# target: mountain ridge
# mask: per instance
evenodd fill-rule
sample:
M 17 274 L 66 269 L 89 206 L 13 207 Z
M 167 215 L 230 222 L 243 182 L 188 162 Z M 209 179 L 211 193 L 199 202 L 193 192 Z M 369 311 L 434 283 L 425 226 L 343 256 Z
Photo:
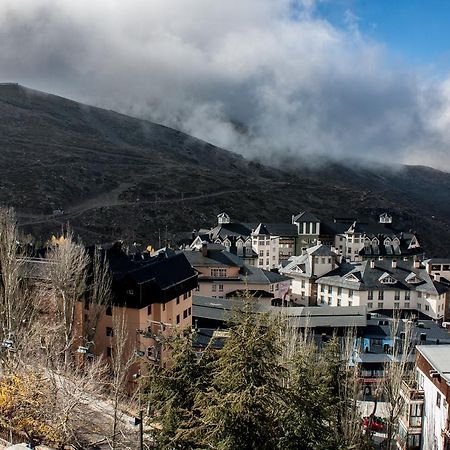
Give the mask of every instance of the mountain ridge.
M 216 214 L 226 209 L 236 220 L 289 222 L 292 214 L 307 208 L 323 217 L 330 217 L 343 211 L 352 212 L 351 216 L 376 216 L 387 209 L 401 226 L 418 230 L 431 254 L 450 254 L 450 174 L 427 167 L 407 166 L 398 171 L 347 167 L 332 163 L 317 169 L 307 168 L 298 160 L 282 169 L 268 167 L 169 127 L 20 86 L 0 84 L 0 141 L 3 176 L 0 182 L 0 203 L 15 206 L 24 230 L 42 237 L 56 231 L 68 221 L 89 242 L 122 238 L 158 244 L 160 234 L 171 236 L 178 232 L 214 223 Z

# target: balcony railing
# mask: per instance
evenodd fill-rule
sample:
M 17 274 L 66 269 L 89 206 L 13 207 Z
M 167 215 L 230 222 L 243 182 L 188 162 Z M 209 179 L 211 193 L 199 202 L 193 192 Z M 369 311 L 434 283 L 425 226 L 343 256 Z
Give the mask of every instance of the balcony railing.
M 407 401 L 410 402 L 414 401 L 415 402 L 419 402 L 424 400 L 424 391 L 418 388 L 417 384 L 415 381 L 409 382 L 403 381 L 402 384 L 402 393 Z

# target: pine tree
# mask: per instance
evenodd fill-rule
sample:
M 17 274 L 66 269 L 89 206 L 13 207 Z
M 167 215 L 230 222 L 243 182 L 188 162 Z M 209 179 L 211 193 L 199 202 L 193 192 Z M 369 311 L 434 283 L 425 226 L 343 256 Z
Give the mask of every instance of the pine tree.
M 278 449 L 283 450 L 298 449 L 311 450 L 328 449 L 331 435 L 329 428 L 330 418 L 330 393 L 328 368 L 314 343 L 300 340 L 296 344 L 296 348 L 289 368 L 285 396 L 286 400 L 282 418 L 283 431 L 278 442 Z
M 181 448 L 185 450 L 198 448 L 195 443 L 195 433 L 191 432 L 196 428 L 197 415 L 194 406 L 196 395 L 208 386 L 211 371 L 209 367 L 211 361 L 216 357 L 208 348 L 200 358 L 192 349 L 192 334 L 189 329 L 174 335 L 164 345 L 169 350 L 170 358 L 166 368 L 151 366 L 146 391 L 148 401 L 155 414 L 153 421 L 159 423 L 160 431 L 155 434 L 155 442 L 158 449 L 172 449 Z
M 197 396 L 196 407 L 200 414 L 200 425 L 197 431 L 197 437 L 200 447 L 228 450 L 234 449 L 253 450 L 275 449 L 280 430 L 280 411 L 282 407 L 280 384 L 282 370 L 278 362 L 280 353 L 276 330 L 268 316 L 255 316 L 247 305 L 243 313 L 238 313 L 229 325 L 229 336 L 213 368 L 214 373 L 210 388 Z

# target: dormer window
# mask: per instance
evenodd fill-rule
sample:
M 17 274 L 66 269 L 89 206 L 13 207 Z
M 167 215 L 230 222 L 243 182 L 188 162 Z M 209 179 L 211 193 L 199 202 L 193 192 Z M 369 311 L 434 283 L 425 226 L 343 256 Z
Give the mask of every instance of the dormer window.
M 379 244 L 379 240 L 377 238 L 373 238 L 372 241 L 372 245 L 374 246 L 378 246 Z
M 359 280 L 357 276 L 355 274 L 351 273 L 346 275 L 345 274 L 344 278 L 346 281 L 355 282 L 359 282 Z
M 392 245 L 397 246 L 401 245 L 400 244 L 400 241 L 396 236 L 392 241 Z
M 391 245 L 391 240 L 390 238 L 386 238 L 384 241 L 384 245 L 386 246 Z
M 397 280 L 391 275 L 386 272 L 379 278 L 379 281 L 384 284 L 396 284 L 397 282 Z
M 410 284 L 417 284 L 423 281 L 419 276 L 412 272 L 405 278 L 405 281 Z

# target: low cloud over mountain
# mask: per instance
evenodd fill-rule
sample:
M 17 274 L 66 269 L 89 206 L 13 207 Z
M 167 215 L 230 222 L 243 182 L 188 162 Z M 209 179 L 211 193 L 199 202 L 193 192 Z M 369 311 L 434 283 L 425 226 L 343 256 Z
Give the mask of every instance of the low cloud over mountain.
M 40 89 L 160 122 L 175 127 L 220 146 L 269 161 L 285 160 L 298 155 L 308 159 L 362 160 L 372 163 L 422 163 L 450 171 L 450 80 L 416 68 L 409 68 L 395 60 L 385 47 L 368 39 L 359 31 L 356 18 L 348 12 L 347 29 L 338 29 L 315 13 L 314 1 L 262 0 L 217 1 L 205 0 L 131 0 L 126 2 L 115 0 L 3 0 L 0 4 L 0 79 L 15 81 Z

